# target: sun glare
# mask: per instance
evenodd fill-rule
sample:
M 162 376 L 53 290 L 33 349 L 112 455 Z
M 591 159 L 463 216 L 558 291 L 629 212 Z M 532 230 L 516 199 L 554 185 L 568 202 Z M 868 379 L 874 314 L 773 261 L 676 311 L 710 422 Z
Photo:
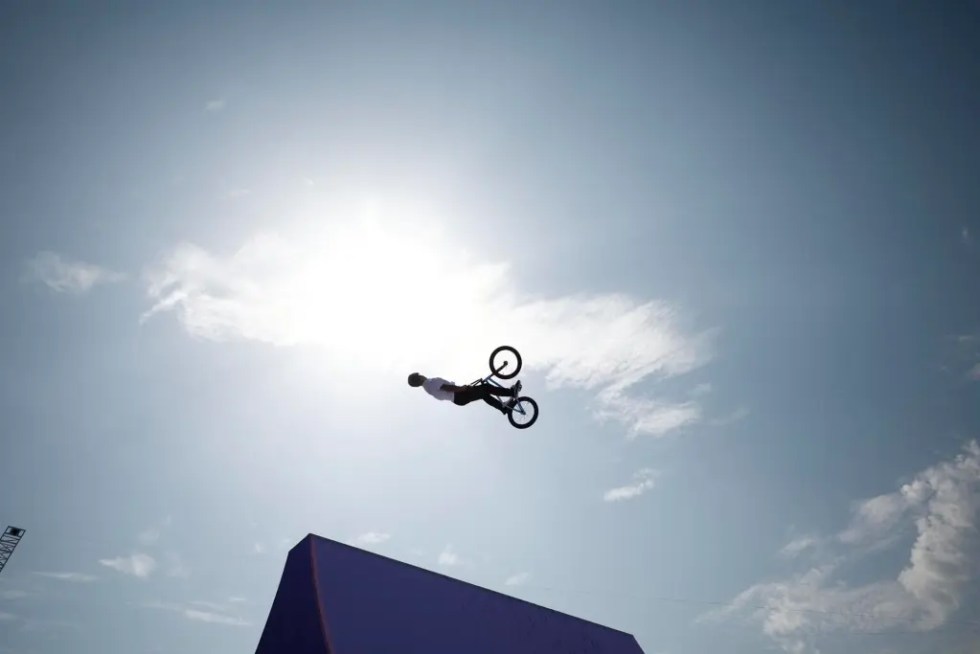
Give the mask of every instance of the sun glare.
M 331 226 L 316 237 L 304 239 L 291 254 L 283 284 L 284 314 L 289 322 L 288 331 L 300 340 L 320 344 L 333 358 L 376 369 L 389 369 L 429 360 L 435 365 L 452 365 L 492 340 L 496 320 L 494 308 L 502 294 L 503 267 L 476 264 L 463 251 L 428 229 L 397 227 L 371 216 L 344 224 Z

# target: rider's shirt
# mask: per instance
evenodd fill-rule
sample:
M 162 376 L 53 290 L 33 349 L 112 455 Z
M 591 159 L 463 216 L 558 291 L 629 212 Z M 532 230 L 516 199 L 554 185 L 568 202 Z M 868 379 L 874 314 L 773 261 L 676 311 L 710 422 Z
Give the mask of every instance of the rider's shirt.
M 432 377 L 423 382 L 422 386 L 427 393 L 439 400 L 453 401 L 454 397 L 454 393 L 450 391 L 444 390 L 440 387 L 444 384 L 451 384 L 453 383 L 444 379 L 436 377 Z

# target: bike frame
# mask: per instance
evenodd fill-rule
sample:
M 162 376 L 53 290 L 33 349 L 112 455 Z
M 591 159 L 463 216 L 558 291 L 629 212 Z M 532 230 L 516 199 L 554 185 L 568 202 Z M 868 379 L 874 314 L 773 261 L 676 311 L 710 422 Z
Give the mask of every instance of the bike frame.
M 475 386 L 479 384 L 483 384 L 490 383 L 501 388 L 507 388 L 502 384 L 501 384 L 494 379 L 496 377 L 496 373 L 491 373 L 491 374 L 483 378 L 475 380 L 467 386 Z M 524 416 L 526 412 L 520 402 L 516 402 L 511 408 L 510 411 L 515 411 Z M 501 369 L 502 370 L 507 367 L 507 362 L 505 362 Z

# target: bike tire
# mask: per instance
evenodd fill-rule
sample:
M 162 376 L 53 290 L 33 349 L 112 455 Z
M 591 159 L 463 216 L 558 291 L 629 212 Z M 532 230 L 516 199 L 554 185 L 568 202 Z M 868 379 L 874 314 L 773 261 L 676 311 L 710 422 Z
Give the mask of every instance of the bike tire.
M 522 359 L 520 354 L 515 347 L 504 345 L 498 347 L 492 351 L 489 360 L 489 366 L 492 373 L 501 379 L 511 379 L 518 375 L 522 367 Z M 502 371 L 504 364 L 510 364 L 509 358 L 514 358 L 514 363 L 513 370 L 508 370 L 506 373 Z
M 507 413 L 508 420 L 512 426 L 518 429 L 526 429 L 532 426 L 538 418 L 538 404 L 534 399 L 524 396 L 520 396 L 515 404 Z M 527 418 L 526 422 L 518 422 L 515 418 L 515 410 L 517 406 L 521 406 L 525 408 Z M 518 411 L 517 415 L 521 415 Z

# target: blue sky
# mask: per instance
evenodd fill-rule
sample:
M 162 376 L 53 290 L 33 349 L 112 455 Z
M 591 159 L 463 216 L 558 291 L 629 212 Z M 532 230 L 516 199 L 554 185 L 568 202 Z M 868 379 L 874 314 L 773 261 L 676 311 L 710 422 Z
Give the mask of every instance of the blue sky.
M 648 654 L 791 652 L 976 652 L 980 494 L 980 184 L 978 12 L 963 5 L 724 3 L 170 3 L 158 6 L 92 3 L 6 3 L 0 10 L 0 361 L 0 407 L 4 416 L 0 521 L 29 531 L 0 579 L 0 652 L 240 652 L 254 649 L 289 547 L 311 531 L 632 632 Z M 538 425 L 521 433 L 484 407 L 451 408 L 404 384 L 413 369 L 465 383 L 485 373 L 487 353 L 501 342 L 521 348 L 525 390 L 542 404 Z

